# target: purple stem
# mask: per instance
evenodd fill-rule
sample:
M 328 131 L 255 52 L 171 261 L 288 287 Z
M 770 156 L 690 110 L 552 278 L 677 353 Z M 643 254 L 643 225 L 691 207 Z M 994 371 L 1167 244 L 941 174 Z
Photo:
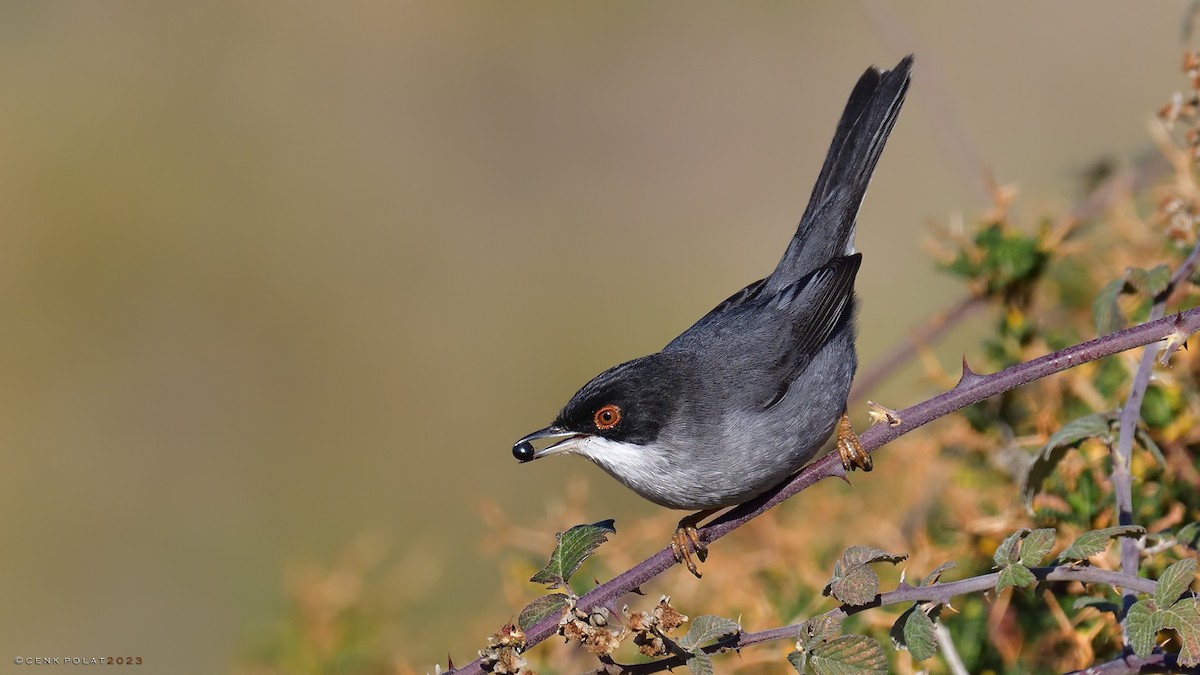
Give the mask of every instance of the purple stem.
M 888 605 L 927 602 L 948 605 L 953 597 L 995 589 L 1000 573 L 996 572 L 961 580 L 918 587 L 904 585 L 893 591 L 877 595 L 873 600 L 858 606 L 843 605 L 825 614 L 841 614 L 842 618 L 865 610 Z M 1119 572 L 1089 567 L 1065 566 L 1033 568 L 1029 571 L 1040 581 L 1074 581 L 1132 588 L 1147 594 L 1154 592 L 1157 582 L 1149 579 L 1129 576 Z M 737 649 L 774 640 L 799 638 L 800 623 L 751 633 L 739 633 L 702 650 L 707 653 L 714 653 L 730 649 Z M 620 671 L 626 675 L 645 675 L 683 665 L 686 660 L 677 655 L 656 661 L 626 666 Z
M 1184 668 L 1178 665 L 1177 655 L 1158 652 L 1142 658 L 1132 654 L 1126 654 L 1115 660 L 1070 673 L 1069 675 L 1132 675 L 1144 673 L 1165 673 L 1182 674 L 1199 673 L 1200 669 L 1194 667 Z
M 1119 435 L 1112 477 L 1119 522 L 1120 525 L 1133 525 L 1132 478 L 1130 473 L 1133 441 L 1136 429 L 1139 422 L 1142 402 L 1152 376 L 1156 349 L 1145 349 L 1125 403 L 1121 410 L 1119 421 Z M 1148 318 L 1152 321 L 1162 318 L 1169 297 L 1179 285 L 1189 279 L 1200 260 L 1200 242 L 1196 243 L 1189 255 L 1172 276 L 1166 288 L 1155 297 Z M 1138 540 L 1124 536 L 1120 543 L 1122 572 L 1137 577 L 1139 565 L 1139 555 Z M 1125 611 L 1136 601 L 1136 593 L 1129 589 L 1123 589 Z

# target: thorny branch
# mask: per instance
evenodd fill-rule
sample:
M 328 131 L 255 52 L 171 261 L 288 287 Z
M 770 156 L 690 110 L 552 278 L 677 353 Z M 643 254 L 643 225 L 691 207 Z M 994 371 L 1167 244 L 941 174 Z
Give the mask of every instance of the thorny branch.
M 1180 668 L 1177 663 L 1177 655 L 1159 652 L 1144 658 L 1139 657 L 1133 654 L 1126 654 L 1115 660 L 1071 673 L 1067 675 L 1133 675 L 1143 673 L 1193 673 L 1200 672 L 1194 668 Z
M 938 396 L 895 413 L 896 424 L 877 424 L 860 436 L 863 449 L 871 452 L 894 439 L 962 408 L 1022 385 L 1091 361 L 1169 338 L 1176 347 L 1200 328 L 1200 307 L 1170 317 L 1148 322 L 1055 352 L 987 376 L 979 375 L 967 370 L 956 387 Z M 698 531 L 703 542 L 714 541 L 824 478 L 846 475 L 836 452 L 832 452 L 808 465 L 787 482 L 758 498 L 733 509 Z M 669 545 L 625 572 L 596 587 L 578 599 L 577 606 L 585 611 L 597 606 L 615 606 L 619 599 L 676 564 Z M 551 615 L 525 631 L 527 646 L 533 646 L 555 634 L 559 618 Z M 456 672 L 473 675 L 483 672 L 477 659 Z M 1123 583 L 1134 583 L 1122 575 Z M 912 592 L 905 589 L 899 589 L 893 593 Z
M 866 610 L 889 605 L 929 602 L 948 606 L 953 597 L 986 591 L 995 587 L 1000 573 L 996 572 L 961 580 L 918 587 L 905 584 L 896 590 L 880 594 L 868 603 L 856 606 L 843 605 L 825 614 L 842 619 Z M 1030 569 L 1038 581 L 1075 581 L 1130 588 L 1142 593 L 1153 593 L 1156 586 L 1155 581 L 1118 572 L 1094 568 L 1065 565 Z M 709 654 L 738 649 L 757 644 L 784 639 L 795 639 L 799 634 L 801 623 L 762 631 L 737 634 L 700 650 Z M 611 665 L 596 672 L 612 675 L 646 675 L 684 665 L 686 658 L 679 656 L 634 665 L 619 665 L 614 671 Z

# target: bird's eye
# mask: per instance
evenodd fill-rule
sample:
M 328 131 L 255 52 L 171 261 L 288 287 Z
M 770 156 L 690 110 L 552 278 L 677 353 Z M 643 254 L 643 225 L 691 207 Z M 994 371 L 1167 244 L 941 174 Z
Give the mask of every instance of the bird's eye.
M 593 420 L 597 429 L 606 430 L 614 428 L 621 421 L 621 411 L 618 406 L 611 404 L 607 404 L 597 410 Z

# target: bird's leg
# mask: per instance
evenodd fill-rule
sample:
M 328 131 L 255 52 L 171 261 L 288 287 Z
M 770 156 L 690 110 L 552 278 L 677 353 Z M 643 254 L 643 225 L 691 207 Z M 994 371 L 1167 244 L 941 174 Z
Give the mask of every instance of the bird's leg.
M 857 467 L 866 472 L 872 471 L 873 465 L 870 454 L 863 450 L 859 439 L 854 431 L 847 414 L 843 413 L 837 427 L 836 444 L 844 469 L 848 472 Z
M 698 571 L 696 563 L 693 559 L 693 553 L 702 563 L 707 557 L 707 545 L 701 541 L 696 527 L 700 521 L 721 510 L 720 508 L 713 508 L 699 511 L 681 519 L 671 541 L 671 547 L 677 562 L 684 563 L 689 571 L 697 578 L 701 578 L 702 574 Z

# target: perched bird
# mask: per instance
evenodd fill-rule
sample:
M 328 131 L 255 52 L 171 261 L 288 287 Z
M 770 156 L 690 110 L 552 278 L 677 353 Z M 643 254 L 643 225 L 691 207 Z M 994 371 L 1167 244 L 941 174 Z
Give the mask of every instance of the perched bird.
M 523 437 L 513 447 L 514 456 L 523 462 L 559 454 L 575 454 L 589 459 L 639 495 L 661 506 L 700 511 L 681 520 L 671 543 L 676 557 L 699 577 L 692 553 L 703 561 L 707 553 L 695 530 L 698 522 L 718 510 L 748 501 L 783 481 L 810 461 L 835 430 L 844 466 L 871 470 L 870 456 L 863 451 L 845 413 L 848 394 L 857 365 L 854 281 L 862 259 L 853 246 L 857 213 L 874 170 L 905 99 L 913 59 L 909 55 L 888 72 L 868 68 L 853 89 L 799 226 L 773 273 L 729 297 L 658 352 L 610 368 L 587 383 L 569 400 L 550 426 Z M 533 441 L 557 441 L 536 450 Z

